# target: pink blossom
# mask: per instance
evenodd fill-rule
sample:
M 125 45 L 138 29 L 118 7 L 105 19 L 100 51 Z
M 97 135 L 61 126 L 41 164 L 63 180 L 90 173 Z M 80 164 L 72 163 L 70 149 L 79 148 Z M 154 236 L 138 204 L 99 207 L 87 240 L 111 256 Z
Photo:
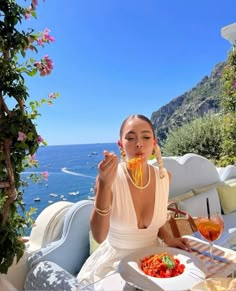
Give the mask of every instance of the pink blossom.
M 44 30 L 43 37 L 47 42 L 54 42 L 55 40 L 55 38 L 49 35 L 50 30 L 47 28 Z
M 32 6 L 30 6 L 30 8 L 29 6 L 27 10 L 26 8 L 25 19 L 29 20 L 31 16 L 32 11 L 34 10 Z
M 236 81 L 233 85 L 234 88 L 236 88 Z
M 43 45 L 43 41 L 40 37 L 37 41 L 37 44 L 42 46 Z
M 18 133 L 18 137 L 17 141 L 21 141 L 25 140 L 27 136 L 22 132 L 20 130 Z
M 32 0 L 32 4 L 33 6 L 37 6 L 38 4 L 38 0 Z
M 25 19 L 28 20 L 30 19 L 31 14 L 30 13 L 26 13 L 25 15 Z
M 48 180 L 48 175 L 49 177 L 48 171 L 44 171 L 43 173 L 42 171 L 42 177 L 46 180 Z
M 39 135 L 38 134 L 37 141 L 38 144 L 44 141 L 42 137 Z
M 37 44 L 43 46 L 44 43 L 47 42 L 45 43 L 54 42 L 55 40 L 55 38 L 49 35 L 50 30 L 47 28 L 46 28 L 43 33 L 43 35 L 41 39 L 40 37 L 37 41 Z
M 29 162 L 33 165 L 38 165 L 38 160 L 36 160 L 36 155 L 34 154 L 35 155 L 31 155 L 29 158 Z
M 48 95 L 49 99 L 56 99 L 57 95 L 56 97 L 56 93 L 51 93 Z
M 36 154 L 34 154 L 29 157 L 34 160 L 36 159 Z
M 49 58 L 47 54 L 43 59 L 42 58 L 40 62 L 35 62 L 34 64 L 38 69 L 40 71 L 40 75 L 42 76 L 49 75 L 51 72 L 53 68 L 54 64 L 52 60 L 50 59 Z

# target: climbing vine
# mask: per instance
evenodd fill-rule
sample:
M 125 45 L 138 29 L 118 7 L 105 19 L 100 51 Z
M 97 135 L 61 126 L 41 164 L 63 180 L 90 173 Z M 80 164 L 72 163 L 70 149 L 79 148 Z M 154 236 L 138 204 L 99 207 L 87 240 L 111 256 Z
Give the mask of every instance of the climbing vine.
M 53 68 L 54 64 L 47 54 L 38 59 L 36 57 L 46 44 L 53 43 L 54 39 L 50 34 L 50 30 L 46 28 L 42 31 L 36 32 L 31 28 L 24 30 L 21 29 L 23 22 L 27 21 L 32 17 L 36 18 L 36 8 L 38 4 L 37 0 L 25 1 L 28 7 L 24 7 L 18 4 L 16 0 L 0 0 L 0 259 L 0 273 L 7 273 L 8 269 L 13 263 L 16 257 L 17 262 L 22 256 L 24 252 L 24 244 L 19 238 L 24 234 L 26 227 L 32 220 L 32 214 L 34 210 L 25 211 L 23 198 L 24 188 L 27 184 L 21 177 L 21 173 L 28 167 L 37 166 L 37 162 L 35 158 L 35 153 L 40 145 L 47 145 L 37 130 L 35 121 L 39 116 L 38 108 L 45 103 L 52 104 L 53 100 L 59 95 L 56 93 L 50 93 L 47 97 L 32 101 L 32 96 L 29 96 L 29 91 L 26 85 L 25 76 L 34 77 L 38 75 L 42 76 L 46 76 L 50 74 Z
M 222 86 L 221 102 L 223 117 L 223 150 L 221 160 L 222 165 L 232 164 L 236 164 L 236 50 L 234 50 L 229 53 L 227 61 L 225 66 L 222 72 L 221 78 Z

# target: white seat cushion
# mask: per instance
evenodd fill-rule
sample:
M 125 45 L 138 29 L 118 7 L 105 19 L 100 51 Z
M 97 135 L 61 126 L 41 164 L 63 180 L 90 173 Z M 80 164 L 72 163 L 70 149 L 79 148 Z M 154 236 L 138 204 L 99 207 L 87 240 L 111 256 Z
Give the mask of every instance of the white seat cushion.
M 217 190 L 214 188 L 200 194 L 198 194 L 193 197 L 180 201 L 179 202 L 180 209 L 183 210 L 188 213 L 192 216 L 195 217 L 201 215 L 207 215 L 206 198 L 209 198 L 210 211 L 216 211 L 220 213 L 221 213 L 221 207 Z

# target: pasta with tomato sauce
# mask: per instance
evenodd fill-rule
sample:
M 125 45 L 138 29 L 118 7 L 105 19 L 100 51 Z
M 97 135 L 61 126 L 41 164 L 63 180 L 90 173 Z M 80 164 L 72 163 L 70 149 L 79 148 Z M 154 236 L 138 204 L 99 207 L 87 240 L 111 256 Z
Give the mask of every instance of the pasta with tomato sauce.
M 148 257 L 144 257 L 141 261 L 141 268 L 143 272 L 147 275 L 158 278 L 168 278 L 177 276 L 183 273 L 185 268 L 185 265 L 180 263 L 180 261 L 172 255 L 165 252 L 161 253 L 152 255 Z

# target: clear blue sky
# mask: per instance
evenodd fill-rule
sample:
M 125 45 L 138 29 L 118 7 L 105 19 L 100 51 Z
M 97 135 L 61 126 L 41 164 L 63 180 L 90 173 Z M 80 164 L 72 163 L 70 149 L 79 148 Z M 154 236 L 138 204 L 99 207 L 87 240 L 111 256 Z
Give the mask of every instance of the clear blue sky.
M 43 78 L 33 78 L 26 81 L 32 100 L 44 97 L 53 92 L 59 92 L 60 96 L 51 107 L 45 105 L 40 110 L 42 115 L 37 121 L 39 134 L 48 141 L 48 145 L 115 142 L 118 140 L 120 124 L 126 116 L 135 113 L 142 113 L 150 118 L 152 113 L 175 98 L 195 86 L 205 75 L 209 75 L 214 66 L 218 63 L 226 60 L 227 54 L 231 49 L 230 43 L 221 37 L 221 28 L 236 21 L 235 6 L 235 0 L 222 1 L 208 0 L 189 1 L 185 0 L 145 0 L 72 0 L 68 1 L 58 0 L 39 0 L 38 15 L 37 21 L 31 20 L 28 25 L 42 31 L 47 27 L 51 30 L 51 34 L 57 41 L 45 47 L 39 56 L 47 54 L 53 59 L 55 66 L 51 76 Z

